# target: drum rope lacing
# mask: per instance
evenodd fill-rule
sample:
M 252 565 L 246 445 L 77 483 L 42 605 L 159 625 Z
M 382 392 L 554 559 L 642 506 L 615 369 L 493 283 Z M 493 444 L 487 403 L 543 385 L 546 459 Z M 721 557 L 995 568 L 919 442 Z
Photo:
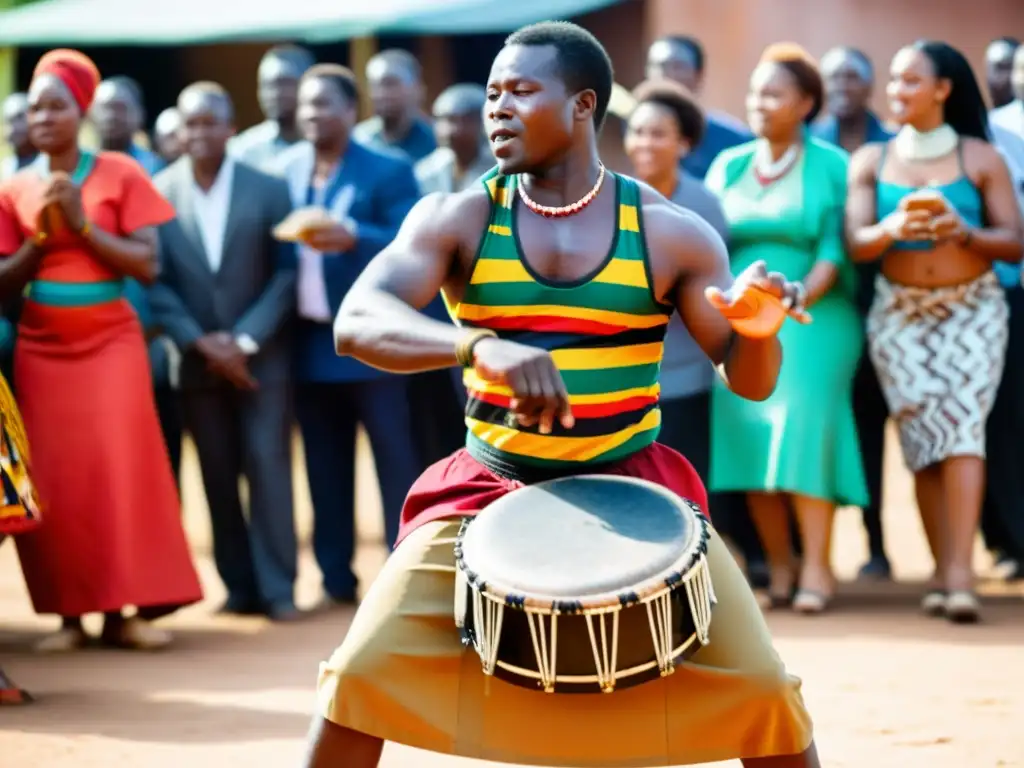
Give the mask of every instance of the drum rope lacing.
M 582 615 L 586 623 L 595 664 L 596 676 L 557 676 L 558 613 L 525 610 L 537 667 L 536 672 L 500 661 L 498 658 L 506 601 L 488 593 L 482 583 L 471 598 L 475 628 L 473 644 L 481 658 L 484 674 L 492 676 L 498 667 L 538 681 L 545 692 L 554 692 L 557 683 L 596 682 L 603 692 L 613 692 L 618 679 L 642 673 L 656 666 L 662 678 L 674 673 L 676 659 L 688 649 L 695 640 L 703 646 L 708 644 L 712 609 L 717 602 L 705 549 L 691 562 L 688 570 L 680 576 L 695 630 L 679 647 L 673 647 L 673 599 L 678 583 L 666 581 L 664 588 L 638 601 L 643 604 L 647 613 L 655 657 L 654 661 L 623 670 L 617 668 L 621 606 L 586 610 L 572 615 Z M 461 569 L 456 568 L 456 616 L 465 615 L 469 579 Z M 700 517 L 700 524 L 704 531 L 703 541 L 707 540 L 707 522 Z
M 645 602 L 656 658 L 655 662 L 619 671 L 617 667 L 620 610 L 584 613 L 596 667 L 597 682 L 603 692 L 613 692 L 617 679 L 645 671 L 656 664 L 662 677 L 672 674 L 675 668 L 674 660 L 696 639 L 702 645 L 708 645 L 712 606 L 717 602 L 705 554 L 701 554 L 699 560 L 682 579 L 696 632 L 678 647 L 672 647 L 672 590 L 668 589 Z M 545 692 L 553 692 L 557 681 L 557 639 L 558 613 L 549 614 L 549 622 L 545 622 L 545 615 L 527 610 L 526 614 L 539 673 L 505 664 L 501 666 L 524 676 L 537 678 Z M 499 663 L 498 656 L 505 604 L 477 591 L 473 599 L 476 649 L 481 658 L 485 675 L 493 675 Z M 575 676 L 563 676 L 562 682 L 586 682 L 585 678 L 577 680 Z

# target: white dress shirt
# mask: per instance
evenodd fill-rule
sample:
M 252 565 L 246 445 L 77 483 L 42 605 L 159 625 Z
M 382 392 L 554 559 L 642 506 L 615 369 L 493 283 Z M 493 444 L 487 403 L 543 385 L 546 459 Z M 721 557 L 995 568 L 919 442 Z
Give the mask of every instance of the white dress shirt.
M 299 245 L 298 250 L 297 299 L 299 316 L 318 322 L 328 323 L 332 321 L 330 306 L 323 271 L 323 253 L 305 245 Z M 327 184 L 314 189 L 312 205 L 325 208 L 325 198 Z
M 226 156 L 210 189 L 205 191 L 192 179 L 194 212 L 208 262 L 213 273 L 217 273 L 223 260 L 227 219 L 230 210 L 234 172 L 234 161 Z
M 1023 138 L 1024 138 L 1024 101 L 1016 100 L 1004 106 L 994 109 L 989 112 L 989 118 L 990 124 L 994 124 Z
M 323 269 L 323 258 L 337 258 L 337 255 L 329 256 L 305 245 L 300 245 L 298 249 L 297 299 L 299 316 L 317 322 L 328 323 L 333 321 Z M 357 230 L 355 222 L 348 216 L 355 194 L 355 188 L 350 184 L 342 188 L 335 198 L 329 212 L 334 219 L 345 226 L 354 234 Z M 326 194 L 329 183 L 313 189 L 312 205 L 326 208 Z
M 231 206 L 235 163 L 233 159 L 226 155 L 211 188 L 204 190 L 192 179 L 194 213 L 207 259 L 212 273 L 217 274 L 223 261 L 227 222 Z M 236 336 L 236 342 L 245 355 L 255 355 L 259 350 L 258 344 L 247 334 Z

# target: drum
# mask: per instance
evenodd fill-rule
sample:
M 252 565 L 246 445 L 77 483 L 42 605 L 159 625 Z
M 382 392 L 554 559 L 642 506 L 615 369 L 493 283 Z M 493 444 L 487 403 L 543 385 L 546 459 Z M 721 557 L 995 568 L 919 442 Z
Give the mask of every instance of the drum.
M 553 693 L 609 692 L 671 674 L 678 665 L 708 641 L 714 595 L 706 556 L 710 525 L 698 506 L 649 481 L 626 477 L 590 475 L 559 479 L 517 489 L 464 522 L 455 547 L 457 575 L 454 615 L 464 641 L 480 654 L 484 672 L 514 684 Z

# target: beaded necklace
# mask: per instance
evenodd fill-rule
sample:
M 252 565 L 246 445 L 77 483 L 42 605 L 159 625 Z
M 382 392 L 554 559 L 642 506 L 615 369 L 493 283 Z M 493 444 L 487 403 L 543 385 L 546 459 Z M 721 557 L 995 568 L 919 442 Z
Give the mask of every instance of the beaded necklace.
M 538 203 L 531 198 L 526 191 L 521 178 L 516 185 L 523 201 L 527 208 L 537 214 L 549 218 L 557 218 L 570 216 L 579 212 L 589 205 L 595 199 L 601 188 L 606 174 L 604 165 L 599 163 L 599 173 L 595 186 L 586 195 L 576 202 L 565 206 L 545 206 Z

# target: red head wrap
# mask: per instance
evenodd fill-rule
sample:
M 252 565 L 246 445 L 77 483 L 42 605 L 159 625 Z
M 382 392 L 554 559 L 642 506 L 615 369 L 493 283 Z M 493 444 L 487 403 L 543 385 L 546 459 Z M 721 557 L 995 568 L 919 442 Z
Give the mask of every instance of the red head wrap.
M 88 111 L 101 78 L 98 68 L 90 58 L 79 51 L 67 49 L 56 49 L 48 52 L 39 60 L 33 74 L 33 79 L 49 74 L 55 76 L 65 84 L 83 113 Z

